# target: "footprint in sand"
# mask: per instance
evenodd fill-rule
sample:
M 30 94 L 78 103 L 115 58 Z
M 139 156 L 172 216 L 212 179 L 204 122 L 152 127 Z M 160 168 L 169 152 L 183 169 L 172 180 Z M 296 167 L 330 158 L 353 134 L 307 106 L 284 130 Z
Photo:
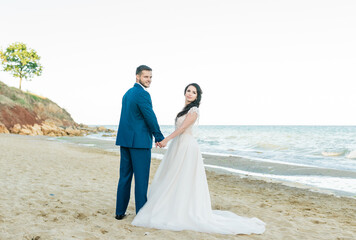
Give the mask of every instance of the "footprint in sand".
M 272 207 L 270 204 L 263 203 L 258 206 L 262 208 Z
M 38 216 L 47 217 L 48 214 L 43 211 L 40 211 L 39 215 L 38 213 Z
M 102 210 L 98 210 L 97 213 L 99 214 L 106 215 L 107 213 L 107 211 L 100 209 Z
M 87 216 L 83 213 L 77 213 L 73 216 L 77 219 L 82 220 L 87 218 Z
M 315 219 L 315 220 L 310 221 L 315 224 L 326 224 L 326 222 Z
M 67 213 L 69 211 L 65 209 L 63 209 L 59 212 L 63 213 Z

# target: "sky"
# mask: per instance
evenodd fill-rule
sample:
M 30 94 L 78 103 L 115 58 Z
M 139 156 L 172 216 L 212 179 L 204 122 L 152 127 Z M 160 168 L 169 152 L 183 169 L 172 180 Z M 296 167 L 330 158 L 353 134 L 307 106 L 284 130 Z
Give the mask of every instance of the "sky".
M 70 113 L 76 122 L 92 125 L 119 124 L 122 96 L 135 82 L 135 68 L 143 63 L 153 69 L 153 81 L 149 89 L 159 124 L 173 124 L 175 116 L 184 107 L 184 89 L 188 83 L 197 82 L 203 90 L 200 121 L 201 125 L 356 125 L 356 104 L 356 0 L 269 0 L 182 0 L 178 1 L 152 0 L 109 1 L 105 0 L 63 0 L 59 1 L 37 0 L 0 0 L 0 49 L 4 49 L 14 42 L 22 42 L 39 53 L 44 70 L 41 76 L 22 83 L 22 89 L 50 98 Z M 6 72 L 0 71 L 0 81 L 18 88 L 19 81 Z

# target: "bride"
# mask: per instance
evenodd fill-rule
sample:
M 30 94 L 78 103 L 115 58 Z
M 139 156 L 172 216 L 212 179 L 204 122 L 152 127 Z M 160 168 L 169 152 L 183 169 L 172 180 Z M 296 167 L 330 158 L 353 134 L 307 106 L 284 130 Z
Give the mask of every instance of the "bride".
M 202 156 L 197 142 L 193 135 L 192 129 L 194 124 L 199 117 L 199 108 L 202 92 L 200 86 L 195 83 L 191 83 L 185 89 L 185 106 L 182 111 L 177 114 L 175 124 L 176 130 L 170 135 L 158 144 L 161 147 L 166 146 L 169 141 L 172 140 L 164 157 L 155 175 L 148 194 L 148 199 L 146 203 L 140 210 L 132 222 L 132 225 L 152 228 L 172 230 L 178 231 L 183 230 L 190 230 L 202 232 L 228 234 L 262 234 L 265 230 L 265 223 L 256 218 L 250 218 L 242 217 L 228 211 L 224 211 L 212 210 L 210 196 Z

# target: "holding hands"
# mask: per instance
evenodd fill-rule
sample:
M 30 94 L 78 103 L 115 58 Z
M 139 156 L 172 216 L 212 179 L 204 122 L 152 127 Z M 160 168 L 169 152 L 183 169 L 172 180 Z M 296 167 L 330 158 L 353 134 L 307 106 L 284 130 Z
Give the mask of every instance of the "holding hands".
M 160 142 L 156 142 L 156 148 L 157 146 L 161 148 L 167 147 L 166 146 L 168 142 L 167 138 L 166 138 Z
M 160 142 L 156 142 L 156 147 L 164 148 L 170 140 L 174 139 L 175 137 L 181 134 L 188 128 L 192 125 L 193 125 L 196 120 L 197 120 L 198 114 L 197 112 L 191 112 L 193 113 L 188 113 L 185 119 L 179 128 L 178 128 L 171 134 L 165 138 Z

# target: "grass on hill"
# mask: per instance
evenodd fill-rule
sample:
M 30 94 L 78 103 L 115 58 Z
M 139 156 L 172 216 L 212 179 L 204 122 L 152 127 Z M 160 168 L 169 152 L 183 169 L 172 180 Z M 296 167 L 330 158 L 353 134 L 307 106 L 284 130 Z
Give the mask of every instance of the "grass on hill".
M 14 87 L 10 87 L 0 81 L 0 104 L 3 105 L 12 107 L 15 106 L 21 106 L 29 110 L 33 111 L 35 106 L 42 106 L 42 108 L 46 110 L 40 115 L 44 115 L 47 118 L 57 118 L 62 120 L 66 120 L 70 122 L 74 122 L 69 113 L 64 109 L 60 107 L 55 103 L 49 99 L 45 97 L 35 94 L 29 92 L 25 92 L 19 89 Z

